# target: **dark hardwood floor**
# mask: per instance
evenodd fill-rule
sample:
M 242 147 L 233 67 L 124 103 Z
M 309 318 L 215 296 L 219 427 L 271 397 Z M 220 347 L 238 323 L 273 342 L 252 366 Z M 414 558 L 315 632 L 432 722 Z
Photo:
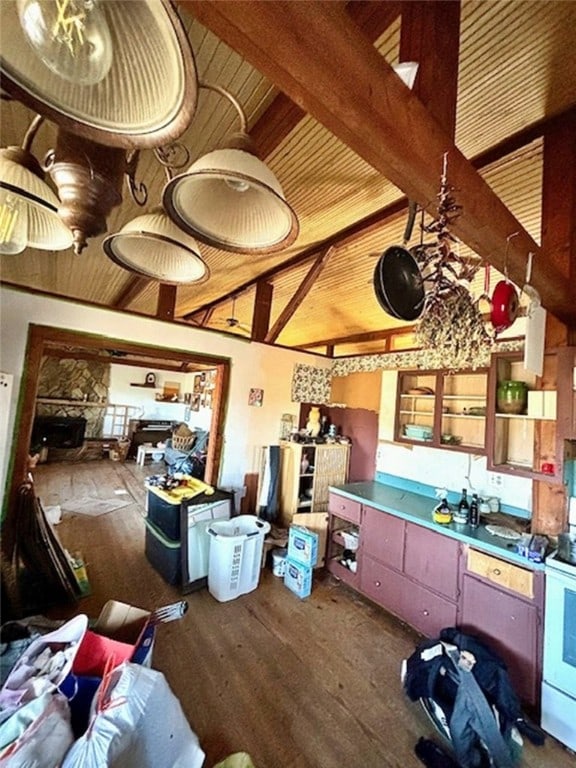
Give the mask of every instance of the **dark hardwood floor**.
M 257 768 L 406 768 L 423 765 L 414 754 L 414 745 L 421 735 L 440 740 L 418 704 L 408 701 L 400 682 L 401 661 L 411 654 L 420 636 L 325 573 L 315 573 L 312 595 L 306 600 L 297 599 L 269 569 L 263 571 L 256 591 L 226 603 L 218 603 L 206 589 L 187 595 L 190 608 L 184 619 L 159 626 L 152 665 L 164 673 L 207 755 L 205 768 L 209 768 L 236 750 L 249 752 Z M 64 619 L 81 611 L 95 618 L 107 599 L 116 599 L 149 609 L 180 599 L 178 588 L 167 585 L 144 557 L 144 476 L 165 470 L 163 465 L 136 466 L 135 462 L 119 463 L 105 460 L 78 464 L 44 464 L 33 470 L 36 491 L 44 506 L 58 504 L 73 508 L 75 499 L 130 500 L 130 505 L 97 517 L 67 513 L 56 529 L 66 549 L 83 552 L 93 593 L 73 607 L 64 606 L 49 613 Z M 525 742 L 522 765 L 532 768 L 574 768 L 575 757 L 549 736 L 542 748 Z

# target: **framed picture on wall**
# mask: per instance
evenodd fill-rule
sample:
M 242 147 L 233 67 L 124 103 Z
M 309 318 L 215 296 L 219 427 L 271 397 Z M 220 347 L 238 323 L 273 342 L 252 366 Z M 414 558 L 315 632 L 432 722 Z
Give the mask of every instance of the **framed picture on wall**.
M 200 398 L 201 398 L 200 394 L 193 394 L 192 397 L 190 406 L 192 411 L 199 411 L 200 405 Z
M 201 375 L 197 373 L 194 377 L 194 390 L 193 390 L 195 394 L 199 394 L 202 390 L 202 382 Z
M 251 406 L 261 407 L 263 403 L 263 393 L 264 395 L 263 389 L 255 388 L 251 388 L 249 392 L 249 396 L 248 403 Z

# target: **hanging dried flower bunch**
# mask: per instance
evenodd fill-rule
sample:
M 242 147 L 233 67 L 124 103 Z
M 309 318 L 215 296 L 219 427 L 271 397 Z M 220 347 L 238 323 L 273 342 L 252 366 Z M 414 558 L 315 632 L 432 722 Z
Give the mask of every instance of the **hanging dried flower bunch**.
M 417 345 L 423 348 L 427 367 L 452 369 L 475 368 L 486 364 L 493 342 L 477 305 L 466 286 L 470 283 L 479 268 L 479 264 L 471 264 L 461 257 L 452 247 L 457 241 L 450 231 L 450 227 L 462 210 L 455 200 L 452 187 L 447 184 L 447 158 L 445 154 L 439 195 L 438 216 L 431 224 L 423 225 L 423 231 L 436 234 L 436 243 L 418 245 L 412 250 L 424 279 L 426 288 L 425 305 L 415 333 Z

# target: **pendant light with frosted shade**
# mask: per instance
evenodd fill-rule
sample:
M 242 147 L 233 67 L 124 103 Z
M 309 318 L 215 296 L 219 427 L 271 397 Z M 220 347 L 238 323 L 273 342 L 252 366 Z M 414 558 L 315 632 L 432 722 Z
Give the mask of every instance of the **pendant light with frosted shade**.
M 128 149 L 153 147 L 176 140 L 190 125 L 196 109 L 198 89 L 196 66 L 191 45 L 179 16 L 169 0 L 0 0 L 0 68 L 3 89 L 11 96 L 66 130 L 103 145 Z
M 53 251 L 67 249 L 72 245 L 73 236 L 70 230 L 58 216 L 59 199 L 44 180 L 43 169 L 30 151 L 31 144 L 43 119 L 38 115 L 32 122 L 25 136 L 21 147 L 13 146 L 0 149 L 0 254 L 19 254 L 27 247 Z
M 163 283 L 177 285 L 204 282 L 209 278 L 209 269 L 201 257 L 199 246 L 194 238 L 181 230 L 166 214 L 159 206 L 125 224 L 120 231 L 107 237 L 103 243 L 103 248 L 107 256 L 119 266 L 127 270 Z M 181 144 L 175 144 L 153 150 L 156 158 L 164 167 L 168 181 L 171 177 L 172 168 L 184 167 L 189 161 L 189 151 Z M 134 176 L 136 171 L 139 153 L 135 153 L 131 159 L 128 180 L 132 200 L 142 207 L 147 203 L 148 193 L 145 184 L 136 184 Z M 180 152 L 183 159 L 177 160 Z
M 118 233 L 108 236 L 103 243 L 104 251 L 111 260 L 124 269 L 166 284 L 186 284 L 204 282 L 209 278 L 209 269 L 201 257 L 198 245 L 192 237 L 183 232 L 170 220 L 160 206 L 128 222 Z
M 280 184 L 274 174 L 256 155 L 247 130 L 246 117 L 238 101 L 222 87 L 201 82 L 200 87 L 212 90 L 226 97 L 234 106 L 240 118 L 241 130 L 231 138 L 226 147 L 212 151 L 196 160 L 185 172 L 172 178 L 164 187 L 163 204 L 167 214 L 180 228 L 202 241 L 217 248 L 240 253 L 267 253 L 281 250 L 292 244 L 298 235 L 299 227 L 296 214 L 287 202 Z

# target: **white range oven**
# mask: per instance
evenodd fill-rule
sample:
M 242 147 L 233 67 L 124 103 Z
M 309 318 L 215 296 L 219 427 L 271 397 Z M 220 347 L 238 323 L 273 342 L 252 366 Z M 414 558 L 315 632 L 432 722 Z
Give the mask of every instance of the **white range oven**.
M 542 713 L 541 722 L 542 728 L 571 749 L 576 750 L 576 564 L 560 559 L 557 553 L 553 553 L 546 560 L 544 647 L 542 695 Z

